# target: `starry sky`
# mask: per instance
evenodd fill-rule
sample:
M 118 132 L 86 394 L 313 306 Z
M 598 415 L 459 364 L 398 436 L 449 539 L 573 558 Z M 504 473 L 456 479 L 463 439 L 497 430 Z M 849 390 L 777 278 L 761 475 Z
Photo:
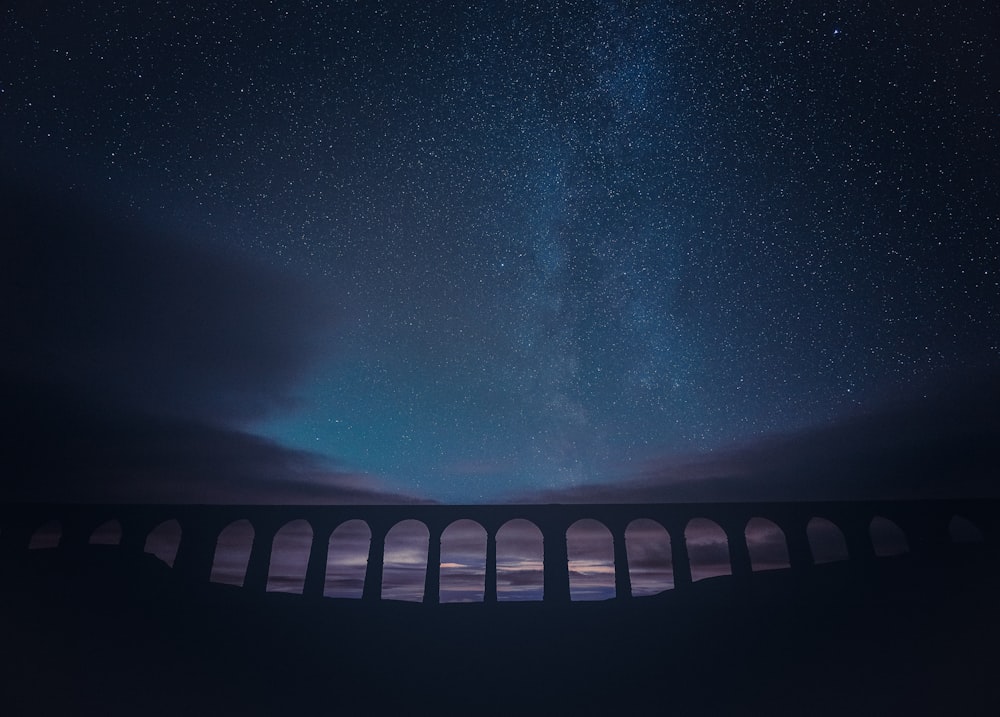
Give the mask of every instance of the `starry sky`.
M 0 11 L 0 142 L 4 243 L 2 384 L 10 432 L 3 438 L 7 498 L 312 502 L 637 500 L 998 495 L 1000 367 L 1000 87 L 995 3 L 721 2 L 388 3 L 294 2 L 89 2 L 12 2 Z

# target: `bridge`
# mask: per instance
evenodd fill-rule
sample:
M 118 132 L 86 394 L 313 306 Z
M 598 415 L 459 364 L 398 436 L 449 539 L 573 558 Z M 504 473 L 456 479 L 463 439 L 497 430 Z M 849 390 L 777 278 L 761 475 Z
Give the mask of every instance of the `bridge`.
M 249 521 L 254 533 L 243 586 L 249 591 L 265 591 L 275 538 L 284 525 L 303 520 L 311 527 L 312 538 L 302 592 L 305 598 L 323 597 L 330 535 L 348 521 L 363 521 L 371 535 L 362 599 L 380 601 L 387 533 L 402 521 L 419 521 L 429 533 L 424 602 L 439 602 L 441 571 L 441 534 L 458 520 L 474 520 L 486 532 L 485 603 L 497 602 L 497 533 L 512 520 L 530 521 L 542 534 L 544 603 L 564 603 L 571 600 L 567 533 L 578 520 L 593 519 L 609 529 L 613 546 L 615 595 L 622 600 L 632 596 L 625 535 L 630 524 L 639 519 L 654 520 L 669 535 L 674 587 L 682 590 L 692 582 L 692 567 L 687 532 L 693 520 L 710 521 L 725 534 L 733 579 L 744 579 L 754 572 L 746 533 L 750 521 L 764 519 L 778 528 L 787 548 L 789 570 L 805 573 L 817 563 L 814 528 L 819 520 L 840 532 L 846 551 L 845 558 L 860 566 L 875 566 L 880 552 L 872 534 L 876 525 L 887 525 L 900 534 L 905 550 L 922 557 L 947 558 L 961 540 L 978 541 L 989 553 L 1000 553 L 1000 500 L 931 500 L 923 501 L 687 503 L 666 504 L 450 505 L 160 505 L 0 504 L 0 556 L 13 560 L 30 548 L 41 530 L 56 531 L 52 544 L 65 553 L 85 549 L 99 526 L 118 521 L 121 550 L 136 554 L 147 550 L 147 541 L 157 527 L 174 521 L 180 532 L 173 569 L 179 580 L 193 585 L 209 581 L 221 532 L 236 521 Z

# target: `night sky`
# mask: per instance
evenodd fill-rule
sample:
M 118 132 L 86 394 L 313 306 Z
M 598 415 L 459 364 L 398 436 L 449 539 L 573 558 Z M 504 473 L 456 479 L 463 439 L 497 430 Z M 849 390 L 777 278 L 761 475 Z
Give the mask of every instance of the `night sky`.
M 715 2 L 412 3 L 88 2 L 13 2 L 0 9 L 0 281 L 6 499 L 234 502 L 447 502 L 1000 496 L 1000 234 L 1000 66 L 997 3 Z

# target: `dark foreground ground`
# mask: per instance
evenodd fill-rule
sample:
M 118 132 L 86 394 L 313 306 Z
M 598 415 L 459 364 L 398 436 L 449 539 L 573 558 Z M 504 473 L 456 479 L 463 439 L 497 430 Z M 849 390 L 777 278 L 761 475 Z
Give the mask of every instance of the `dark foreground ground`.
M 794 579 L 788 571 L 756 574 L 748 584 L 721 577 L 652 598 L 567 605 L 561 609 L 542 604 L 444 605 L 308 601 L 292 595 L 250 595 L 238 588 L 210 585 L 196 592 L 173 583 L 170 569 L 151 556 L 126 561 L 115 549 L 98 549 L 72 560 L 54 551 L 38 551 L 27 564 L 9 566 L 0 594 L 0 715 L 526 715 L 623 714 L 631 712 L 677 715 L 1000 715 L 1000 583 L 994 563 L 970 554 L 956 565 L 881 560 L 878 571 L 861 573 L 848 563 L 817 568 L 808 580 Z

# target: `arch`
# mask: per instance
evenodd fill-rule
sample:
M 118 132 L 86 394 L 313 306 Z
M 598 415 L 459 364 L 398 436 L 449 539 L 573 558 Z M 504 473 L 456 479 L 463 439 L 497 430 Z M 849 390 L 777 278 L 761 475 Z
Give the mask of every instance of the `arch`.
M 570 599 L 575 601 L 588 600 L 601 600 L 615 597 L 615 571 L 613 538 L 609 529 L 600 521 L 585 518 L 577 521 L 568 528 L 566 535 L 570 590 Z
M 768 519 L 760 517 L 754 517 L 747 522 L 744 532 L 751 561 L 752 571 L 761 571 L 790 568 L 790 560 L 786 538 L 783 530 L 775 523 Z
M 807 535 L 814 564 L 821 564 L 849 560 L 849 555 L 846 540 L 842 530 L 834 523 L 826 518 L 818 517 L 812 517 L 807 525 Z
M 116 519 L 112 519 L 102 524 L 93 531 L 89 539 L 89 543 L 95 545 L 119 545 L 121 540 L 122 530 L 120 522 Z
M 497 601 L 527 601 L 542 600 L 544 596 L 544 551 L 543 534 L 535 524 L 528 520 L 519 518 L 510 520 L 503 524 L 496 533 L 497 555 Z
M 425 524 L 415 519 L 408 519 L 394 525 L 386 534 L 381 593 L 382 599 L 421 602 L 424 597 L 429 541 L 429 531 Z
M 304 588 L 305 578 L 309 557 L 312 548 L 313 530 L 309 522 L 303 519 L 288 522 L 275 533 L 272 543 L 271 559 L 265 591 L 302 594 Z
M 327 561 L 323 595 L 327 597 L 361 599 L 363 591 L 371 540 L 371 531 L 366 521 L 355 519 L 341 524 L 331 534 L 328 544 Z
M 684 536 L 691 567 L 692 581 L 725 575 L 730 575 L 732 571 L 726 533 L 718 523 L 706 518 L 692 518 L 685 528 Z
M 969 519 L 957 514 L 952 516 L 948 528 L 951 541 L 956 544 L 982 543 L 985 539 L 984 535 L 979 527 Z
M 441 534 L 440 602 L 483 602 L 485 593 L 487 532 L 478 522 L 468 519 L 460 519 L 450 524 Z
M 630 582 L 633 596 L 652 595 L 674 587 L 670 533 L 659 523 L 650 519 L 640 518 L 630 522 L 625 531 L 626 551 L 628 557 Z
M 181 526 L 176 519 L 170 519 L 159 524 L 148 534 L 145 542 L 144 551 L 153 555 L 172 567 L 174 563 L 182 534 Z
M 870 523 L 869 530 L 875 555 L 879 557 L 891 557 L 909 552 L 909 545 L 904 532 L 896 523 L 882 516 L 875 516 Z
M 248 520 L 244 519 L 235 521 L 224 528 L 218 536 L 210 578 L 211 582 L 242 586 L 245 578 L 254 539 L 254 528 Z
M 28 547 L 30 549 L 48 549 L 58 547 L 61 541 L 62 535 L 62 527 L 60 522 L 56 520 L 50 520 L 38 527 L 31 537 Z

